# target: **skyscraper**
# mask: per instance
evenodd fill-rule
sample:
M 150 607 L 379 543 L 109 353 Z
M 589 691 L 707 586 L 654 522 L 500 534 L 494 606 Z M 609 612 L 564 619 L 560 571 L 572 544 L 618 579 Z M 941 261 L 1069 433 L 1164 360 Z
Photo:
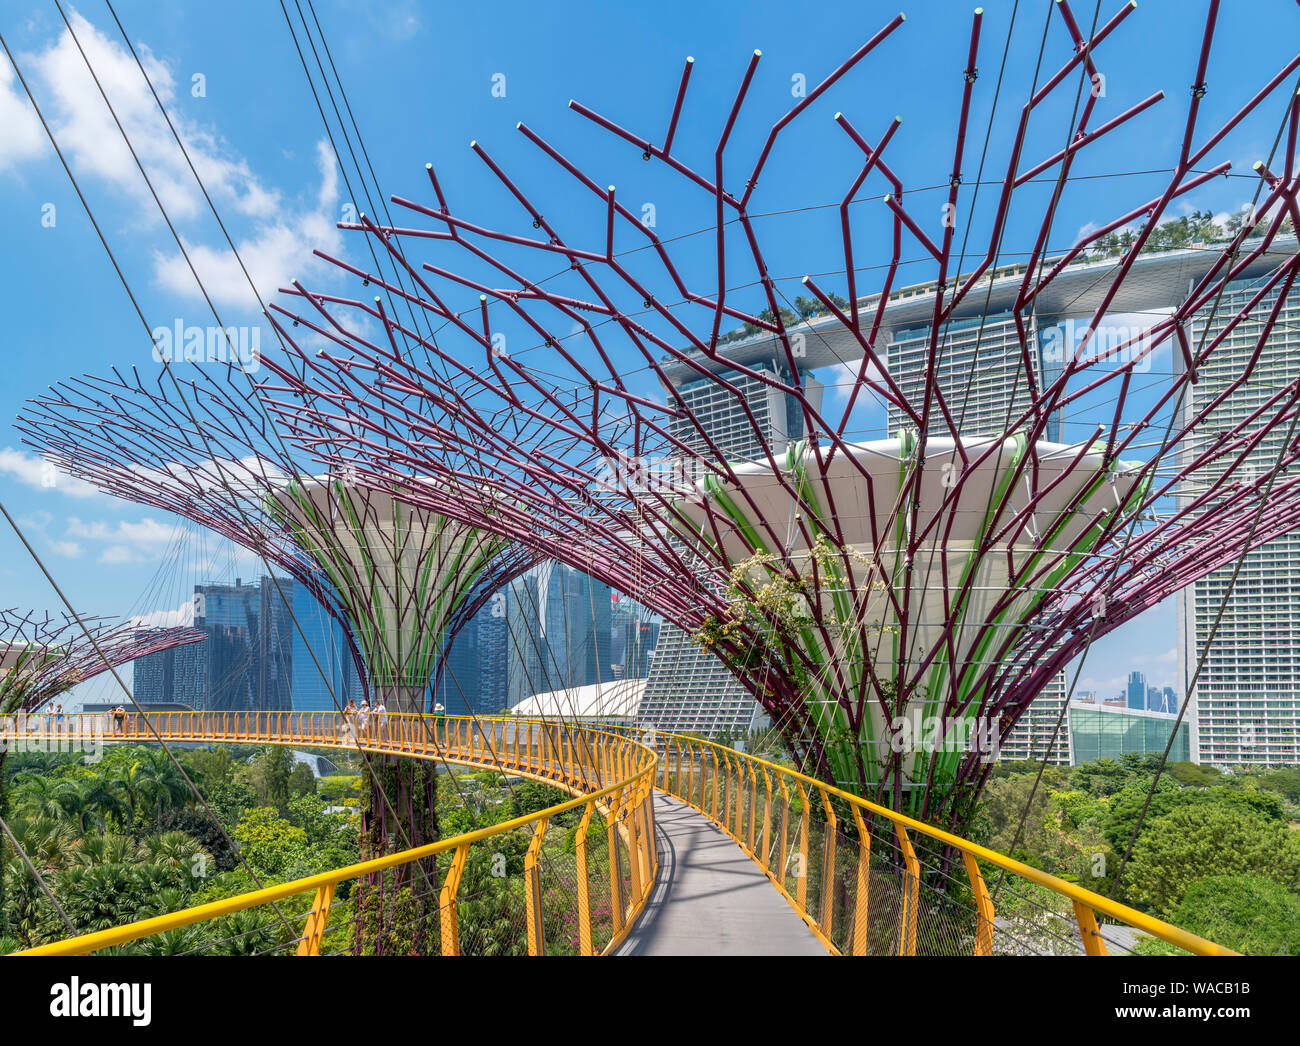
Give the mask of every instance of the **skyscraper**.
M 1127 708 L 1142 710 L 1147 707 L 1147 685 L 1145 675 L 1139 671 L 1131 671 L 1129 676 L 1126 688 L 1126 704 Z
M 935 365 L 937 380 L 962 437 L 999 435 L 1030 404 L 1030 387 L 1024 374 L 1023 355 L 1014 317 L 1009 313 L 986 317 L 976 316 L 951 321 L 944 329 L 940 355 Z M 888 370 L 909 402 L 921 404 L 926 381 L 931 329 L 928 325 L 893 332 L 888 349 Z M 1036 349 L 1029 354 L 1036 379 L 1050 378 L 1061 365 L 1065 354 L 1065 327 L 1049 324 L 1040 331 L 1030 322 L 1028 336 Z M 904 423 L 905 415 L 890 403 L 887 413 L 888 433 L 895 433 Z M 933 408 L 930 429 L 931 435 L 949 435 L 943 412 Z M 1043 437 L 1052 442 L 1061 440 L 1059 414 L 1050 420 Z
M 606 682 L 614 678 L 611 625 L 611 587 L 559 562 L 549 561 L 538 565 L 507 587 L 505 613 L 508 624 L 506 636 L 507 689 L 511 706 L 535 694 Z
M 509 693 L 507 683 L 509 667 L 508 616 L 508 591 L 501 591 L 494 594 L 462 628 L 447 651 L 435 681 L 435 700 L 450 714 L 490 715 L 499 713 L 508 707 Z
M 761 707 L 717 657 L 702 650 L 697 642 L 678 628 L 664 621 L 658 630 L 638 719 L 661 730 L 698 733 L 710 736 L 748 732 L 762 717 Z M 753 423 L 776 455 L 784 452 L 790 440 L 801 438 L 806 431 L 803 414 L 795 399 L 748 375 L 722 368 L 719 373 L 744 396 L 745 408 L 719 383 L 696 377 L 692 370 L 671 374 L 676 397 L 708 433 L 710 441 L 731 461 L 756 461 L 762 451 Z M 745 362 L 752 370 L 789 382 L 790 372 L 778 349 L 774 347 L 754 358 L 747 354 Z M 673 436 L 692 448 L 700 448 L 705 444 L 691 420 L 675 420 L 669 428 Z M 814 406 L 820 406 L 821 383 L 811 378 L 804 379 Z
M 1273 764 L 1300 762 L 1300 535 L 1293 534 L 1271 542 L 1245 556 L 1234 587 L 1230 588 L 1236 564 L 1228 564 L 1179 592 L 1179 667 L 1181 692 L 1191 694 L 1192 749 L 1203 762 Z M 1243 424 L 1250 431 L 1250 415 L 1269 397 L 1300 376 L 1300 302 L 1293 293 L 1281 306 L 1276 324 L 1248 381 L 1235 386 L 1220 404 L 1214 400 L 1241 379 L 1245 361 L 1254 353 L 1265 319 L 1277 304 L 1276 286 L 1230 334 L 1189 388 L 1182 407 L 1184 420 L 1210 409 L 1196 439 L 1183 443 L 1187 454 L 1199 453 L 1220 434 Z M 1254 280 L 1240 280 L 1230 285 L 1193 332 L 1194 347 L 1218 336 L 1248 305 L 1261 286 Z M 1286 431 L 1280 429 L 1262 439 L 1244 466 L 1256 475 L 1266 475 L 1276 461 Z M 1223 473 L 1211 466 L 1197 475 L 1201 487 Z M 1172 353 L 1174 367 L 1183 367 L 1181 353 Z M 1179 502 L 1187 505 L 1192 492 L 1186 491 Z M 1213 625 L 1223 608 L 1217 632 Z M 1234 477 L 1247 479 L 1239 468 Z
M 292 636 L 292 708 L 297 711 L 336 711 L 350 700 L 361 701 L 364 689 L 341 623 L 325 611 L 307 587 L 296 581 L 293 585 L 293 610 L 297 625 L 289 623 Z
M 136 660 L 133 678 L 136 691 L 152 702 L 176 702 L 195 709 L 246 711 L 289 709 L 292 705 L 294 626 L 281 595 L 294 600 L 294 586 L 290 579 L 277 579 L 279 588 L 266 576 L 256 584 L 245 585 L 238 578 L 233 585 L 215 584 L 195 585 L 193 627 L 207 631 L 206 641 L 174 650 L 158 652 Z

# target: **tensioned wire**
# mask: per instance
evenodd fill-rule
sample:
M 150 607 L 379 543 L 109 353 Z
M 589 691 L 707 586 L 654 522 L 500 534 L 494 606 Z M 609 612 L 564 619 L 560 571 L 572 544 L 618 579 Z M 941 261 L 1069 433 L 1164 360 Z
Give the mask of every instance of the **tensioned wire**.
M 118 275 L 132 302 L 139 317 L 147 332 L 150 330 L 146 320 L 123 272 L 117 262 L 101 230 L 87 201 L 60 150 L 56 139 L 53 133 L 45 119 L 20 70 L 17 64 L 2 37 L 0 37 L 0 44 L 4 44 L 4 48 L 9 59 L 19 77 L 22 82 L 29 99 L 36 110 L 44 128 L 62 163 L 67 174 L 72 182 L 80 200 L 85 208 L 98 235 Z M 79 51 L 80 51 L 89 71 L 97 86 L 113 118 L 124 138 L 141 173 L 150 189 L 150 191 L 162 212 L 164 217 L 179 247 L 189 264 L 188 254 L 185 251 L 184 246 L 171 223 L 170 219 L 157 196 L 147 175 L 139 161 L 134 149 L 130 142 L 129 138 L 117 117 L 115 112 L 104 91 L 102 86 L 99 82 L 98 77 L 81 47 L 79 42 L 66 15 L 63 11 L 61 5 L 55 0 L 55 5 L 59 10 L 71 37 L 77 45 Z M 191 789 L 202 804 L 209 817 L 211 817 L 229 841 L 229 837 L 223 825 L 217 820 L 197 789 L 168 747 L 151 723 L 148 723 L 146 716 L 146 724 L 154 735 L 155 740 L 162 745 L 163 749 L 167 752 L 168 756 L 177 767 Z M 81 623 L 80 618 L 72 609 L 51 575 L 29 544 L 15 522 L 9 516 L 11 524 L 23 542 L 36 560 L 49 581 L 58 593 L 65 604 L 81 626 L 85 629 L 84 623 Z M 181 397 L 182 402 L 191 421 L 194 425 L 196 431 L 207 448 L 208 442 L 206 436 L 194 417 L 193 413 L 184 397 L 183 393 L 180 393 L 180 388 L 170 367 L 170 361 L 163 361 L 164 369 L 168 374 Z M 139 705 L 130 689 L 126 687 L 115 669 L 112 669 L 112 674 L 137 711 L 141 711 Z M 190 268 L 196 279 L 204 296 L 217 319 L 219 324 L 221 323 L 219 316 L 199 278 L 191 263 Z M 301 635 L 302 632 L 301 627 L 293 616 L 292 608 L 282 591 L 280 591 L 280 597 L 294 622 Z M 226 481 L 224 475 L 218 466 L 217 472 L 218 476 L 227 492 L 234 498 L 233 492 Z M 279 591 L 280 587 L 274 571 L 267 563 L 268 573 Z M 244 518 L 245 523 L 247 523 L 247 518 L 243 511 L 242 507 L 235 498 L 236 509 Z M 247 869 L 254 882 L 260 887 L 260 882 L 251 869 Z M 362 759 L 368 762 L 368 757 L 358 744 L 358 749 L 361 754 Z M 208 452 L 209 456 L 215 464 L 217 460 L 216 456 L 212 454 L 210 446 Z M 258 552 L 258 556 L 266 563 L 265 557 Z M 283 919 L 277 907 L 275 912 Z M 383 795 L 384 801 L 388 802 L 386 795 Z M 87 636 L 94 643 L 93 637 Z M 99 645 L 95 644 L 97 652 Z M 308 645 L 309 652 L 311 649 L 309 643 Z M 337 706 L 337 697 L 334 698 Z M 8 517 L 7 510 L 4 514 Z M 313 659 L 315 659 L 315 655 L 313 651 Z M 4 509 L 1 504 L 0 509 Z
M 375 189 L 390 225 L 393 223 L 387 205 L 387 201 L 380 190 L 377 179 L 370 161 L 361 130 L 356 120 L 344 85 L 335 66 L 323 29 L 319 22 L 312 1 L 308 0 L 308 6 L 319 37 L 334 76 L 334 79 L 354 130 L 358 144 L 366 161 Z M 347 145 L 360 183 L 365 191 L 367 200 L 374 211 L 374 202 L 366 182 L 366 177 L 356 159 L 356 155 L 352 148 L 351 141 L 329 84 L 329 79 L 321 62 L 300 4 L 295 0 L 295 4 L 306 36 L 316 62 L 317 68 L 328 95 L 342 134 Z M 355 198 L 347 171 L 347 166 L 340 155 L 323 108 L 307 67 L 305 58 L 300 47 L 286 8 L 281 0 L 281 8 L 283 12 L 310 87 L 336 159 L 343 173 L 351 195 Z M 481 727 L 478 717 L 452 672 L 451 676 L 474 720 Z M 416 320 L 410 297 L 405 297 L 407 308 L 412 317 L 413 328 L 419 336 L 419 324 Z M 405 293 L 405 282 L 402 276 L 401 267 L 394 263 L 392 267 L 397 276 L 398 284 Z M 368 235 L 366 238 L 373 258 L 375 258 L 372 239 Z M 375 265 L 382 273 L 382 268 L 376 258 Z M 391 291 L 389 293 L 390 308 L 393 308 Z M 432 341 L 434 334 L 431 330 L 428 336 Z M 437 642 L 440 649 L 442 642 L 441 636 Z M 447 651 L 440 651 L 445 658 Z M 510 788 L 508 779 L 506 788 Z M 445 670 L 450 672 L 450 666 Z
M 193 265 L 189 255 L 166 210 L 158 196 L 130 140 L 129 136 L 117 116 L 116 112 L 105 91 L 88 57 L 83 50 L 75 32 L 62 7 L 59 0 L 54 0 L 55 5 L 64 21 L 70 36 L 76 45 L 111 115 L 129 150 L 136 165 L 163 217 L 203 296 L 219 327 L 224 330 L 225 326 L 207 290 Z M 183 393 L 180 385 L 171 369 L 171 360 L 162 361 L 164 370 L 172 380 L 173 386 L 181 400 L 181 403 L 194 427 L 195 434 L 199 437 L 218 477 L 245 525 L 251 525 L 248 516 L 226 479 L 224 472 L 217 463 L 219 459 L 213 452 L 210 442 L 203 428 L 199 423 Z M 281 601 L 312 656 L 318 672 L 326 679 L 326 684 L 338 706 L 337 696 L 333 695 L 333 689 L 318 661 L 315 654 L 307 640 L 306 635 L 294 614 L 291 601 L 285 595 L 273 568 L 262 552 L 258 550 L 255 554 L 261 559 Z M 358 751 L 365 762 L 370 765 L 369 757 L 358 743 Z M 137 303 L 136 309 L 147 331 L 151 331 Z M 133 695 L 128 693 L 138 712 L 141 710 Z M 410 840 L 408 835 L 407 840 L 409 849 Z M 134 295 L 131 295 L 133 303 L 135 300 Z M 161 100 L 157 101 L 161 109 Z M 208 197 L 210 206 L 212 206 L 210 197 Z M 211 207 L 215 214 L 215 206 Z M 388 802 L 387 795 L 383 799 Z M 36 102 L 32 97 L 33 106 Z M 194 177 L 198 178 L 196 170 Z M 185 154 L 188 162 L 188 153 Z M 205 197 L 208 195 L 204 190 Z M 123 280 L 125 286 L 125 276 Z M 139 61 L 137 56 L 137 65 Z M 51 141 L 53 136 L 51 132 Z
M 129 37 L 122 25 L 115 12 L 113 12 L 114 19 L 117 23 L 123 38 L 131 52 L 142 75 L 149 87 L 161 112 L 166 120 L 175 140 L 185 156 L 187 162 L 206 199 L 213 214 L 220 226 L 230 248 L 237 260 L 244 275 L 258 302 L 263 308 L 263 312 L 265 312 L 265 307 L 257 290 L 250 278 L 238 251 L 229 235 L 217 209 L 206 189 L 203 185 L 202 180 L 189 157 L 188 153 L 168 114 L 162 102 L 152 84 L 147 73 L 133 47 L 130 43 Z M 275 571 L 268 566 L 268 572 L 273 584 L 275 585 L 282 601 L 285 605 L 295 625 L 303 639 L 306 646 L 313 659 L 317 665 L 318 672 L 320 672 L 337 710 L 342 711 L 341 704 L 332 684 L 319 665 L 315 652 L 303 633 L 301 626 L 294 614 L 293 610 L 287 599 L 286 599 L 279 583 L 279 579 L 275 575 Z M 335 158 L 344 174 L 345 180 L 348 181 L 349 191 L 351 194 L 351 185 L 348 179 L 347 168 L 338 152 L 334 142 L 332 134 L 329 135 L 331 145 L 334 149 Z M 425 731 L 427 740 L 431 740 L 433 744 L 435 752 L 438 750 L 436 736 L 431 733 L 428 723 L 422 717 L 421 721 Z M 363 761 L 369 766 L 371 765 L 369 757 L 361 745 L 359 738 L 356 738 L 357 750 Z M 264 420 L 268 420 L 262 407 L 260 400 L 254 397 L 253 400 L 245 402 L 252 402 L 258 411 L 261 413 Z M 270 431 L 275 434 L 276 439 L 281 445 L 281 449 L 287 454 L 282 441 L 280 441 L 278 431 L 273 424 L 269 424 Z M 402 834 L 406 835 L 405 828 L 400 819 L 395 817 L 395 819 Z M 220 325 L 221 321 L 209 298 L 208 303 Z M 382 788 L 380 790 L 381 796 L 387 805 L 392 806 Z M 197 273 L 191 264 L 190 268 L 202 289 L 202 282 L 199 278 Z M 459 784 L 453 773 L 452 781 L 458 792 L 460 792 Z M 178 237 L 176 237 L 178 246 L 184 255 L 185 249 Z M 184 393 L 178 388 L 177 390 L 184 403 Z M 148 179 L 141 166 L 141 173 L 145 178 L 147 183 Z M 328 121 L 325 121 L 327 133 L 329 132 Z M 170 229 L 171 225 L 170 219 L 166 219 Z M 410 840 L 407 836 L 406 841 L 409 848 Z M 158 204 L 161 210 L 163 206 L 159 200 Z M 323 109 L 321 111 L 322 118 L 324 121 L 324 114 Z M 163 213 L 165 220 L 167 217 L 164 208 Z M 227 491 L 233 494 L 227 485 Z M 464 799 L 463 793 L 461 793 L 462 803 Z M 220 476 L 224 484 L 224 476 Z M 207 298 L 206 290 L 204 292 L 205 298 Z M 124 138 L 127 133 L 123 130 Z M 109 4 L 110 11 L 112 11 L 111 4 Z M 310 75 L 307 76 L 310 84 Z M 300 58 L 303 56 L 299 50 Z M 130 143 L 128 138 L 128 147 L 130 147 Z M 364 183 L 364 175 L 361 175 L 363 181 Z M 315 90 L 313 86 L 313 94 L 315 94 Z M 173 228 L 173 234 L 175 237 L 175 232 Z M 71 28 L 69 25 L 69 30 L 71 33 Z M 324 76 L 322 68 L 322 77 Z M 120 123 L 118 128 L 121 129 Z M 359 175 L 362 173 L 358 170 Z M 155 201 L 157 197 L 155 193 Z M 188 255 L 186 259 L 188 263 Z M 343 132 L 346 133 L 346 128 Z M 377 267 L 379 262 L 376 262 Z M 132 151 L 134 156 L 134 149 Z M 214 458 L 214 465 L 216 459 Z M 292 26 L 290 28 L 292 32 Z M 107 98 L 105 100 L 107 104 Z
M 2 34 L 0 42 L 33 107 L 97 233 L 108 254 L 116 272 L 134 303 L 135 299 L 120 267 L 108 246 L 101 229 L 62 152 Z M 101 658 L 107 659 L 98 644 L 16 522 L 1 502 L 0 509 L 31 556 Z M 202 795 L 170 749 L 146 717 L 146 724 L 186 782 L 207 815 L 222 833 L 229 845 L 234 849 L 234 844 L 224 826 L 215 816 Z M 139 706 L 130 688 L 126 686 L 116 668 L 110 665 L 108 670 L 138 712 Z M 260 888 L 261 882 L 236 849 L 236 854 L 255 884 Z M 136 302 L 136 311 L 148 332 L 148 325 Z M 278 917 L 284 922 L 284 917 L 276 905 L 272 905 Z

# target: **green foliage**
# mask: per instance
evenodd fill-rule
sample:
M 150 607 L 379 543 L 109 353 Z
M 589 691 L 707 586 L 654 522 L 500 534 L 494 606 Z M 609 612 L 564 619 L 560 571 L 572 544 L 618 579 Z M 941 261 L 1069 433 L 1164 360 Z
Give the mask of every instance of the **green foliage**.
M 1300 843 L 1284 824 L 1269 821 L 1235 804 L 1203 802 L 1176 808 L 1152 822 L 1136 842 L 1125 875 L 1124 887 L 1131 900 L 1167 918 L 1172 917 L 1192 882 L 1207 876 L 1252 874 L 1262 876 L 1293 891 L 1300 887 Z
M 1300 955 L 1300 898 L 1282 886 L 1258 875 L 1247 874 L 1203 877 L 1189 886 L 1173 916 L 1175 924 L 1196 934 L 1245 954 L 1270 955 Z
M 1165 774 L 1184 786 L 1197 787 L 1207 787 L 1223 783 L 1224 776 L 1219 770 L 1207 764 L 1196 764 L 1188 762 L 1171 762 L 1166 766 Z
M 317 783 L 317 792 L 327 805 L 338 805 L 359 806 L 361 802 L 361 775 L 337 775 L 320 778 Z
M 232 834 L 239 845 L 241 854 L 251 867 L 260 874 L 285 879 L 296 878 L 294 871 L 308 865 L 307 832 L 278 815 L 276 811 L 268 807 L 255 807 L 246 811 L 244 817 L 235 828 Z
M 1300 803 L 1300 767 L 1291 766 L 1268 771 L 1260 779 L 1260 787 L 1279 794 L 1294 803 Z
M 305 763 L 297 763 L 291 772 L 288 783 L 290 793 L 294 795 L 312 794 L 316 793 L 316 779 L 310 767 Z

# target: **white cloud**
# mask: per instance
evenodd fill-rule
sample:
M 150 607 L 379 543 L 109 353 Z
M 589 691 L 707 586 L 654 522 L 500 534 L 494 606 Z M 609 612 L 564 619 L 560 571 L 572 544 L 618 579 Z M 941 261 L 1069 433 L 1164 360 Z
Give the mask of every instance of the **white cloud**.
M 7 446 L 0 450 L 0 474 L 7 475 L 32 488 L 55 490 L 73 497 L 86 498 L 99 496 L 100 492 L 96 487 L 57 469 L 49 462 L 39 456 L 14 449 Z
M 85 540 L 118 542 L 134 545 L 148 545 L 165 544 L 173 540 L 180 531 L 179 525 L 162 523 L 147 516 L 137 521 L 119 521 L 113 524 L 100 520 L 87 523 L 76 517 L 68 517 L 66 532 L 68 536 Z
M 236 242 L 248 274 L 246 278 L 237 258 L 224 243 L 218 246 L 186 244 L 186 253 L 211 297 L 220 304 L 250 305 L 249 277 L 265 301 L 291 279 L 329 273 L 334 267 L 313 255 L 311 249 L 320 249 L 337 256 L 342 250 L 342 235 L 335 225 L 339 198 L 337 166 L 325 140 L 317 145 L 317 165 L 321 184 L 314 207 L 295 213 L 286 213 L 272 221 L 260 223 L 252 235 Z M 201 298 L 201 292 L 188 263 L 179 252 L 154 252 L 154 279 L 166 289 L 182 295 Z
M 151 216 L 154 203 L 87 65 L 88 59 L 164 205 L 175 218 L 193 218 L 202 213 L 205 204 L 186 162 L 131 54 L 76 13 L 70 19 L 76 39 L 65 28 L 54 43 L 33 57 L 32 68 L 51 98 L 47 115 L 64 150 L 76 166 L 92 172 L 139 200 Z M 210 193 L 245 214 L 264 215 L 278 206 L 278 194 L 263 187 L 243 159 L 229 156 L 215 134 L 174 111 L 177 85 L 170 69 L 142 44 L 136 44 L 137 53 Z
M 51 549 L 61 556 L 72 559 L 78 559 L 82 557 L 84 553 L 84 548 L 78 543 L 74 541 L 66 541 L 50 539 L 49 544 Z
M 50 44 L 25 59 L 39 102 L 75 172 L 97 177 L 140 205 L 140 220 L 157 227 L 160 218 L 149 190 L 112 116 L 115 112 L 169 217 L 181 225 L 204 217 L 208 207 L 187 161 L 130 52 L 75 12 L 70 18 L 76 38 L 64 27 Z M 275 189 L 264 185 L 244 158 L 234 153 L 216 130 L 186 116 L 171 67 L 139 42 L 135 48 L 197 172 L 218 207 L 250 219 L 246 232 L 231 231 L 251 278 L 264 300 L 293 276 L 309 278 L 332 271 L 332 266 L 312 255 L 313 247 L 340 254 L 338 171 L 327 141 L 317 143 L 319 186 L 315 199 L 295 208 Z M 43 134 L 7 63 L 0 73 L 0 172 L 39 156 Z M 252 308 L 256 303 L 238 263 L 224 240 L 206 244 L 182 235 L 182 240 L 214 302 Z M 179 251 L 170 246 L 154 253 L 154 279 L 165 289 L 202 302 L 202 293 Z M 88 60 L 113 107 L 111 113 L 87 65 Z
M 193 625 L 194 605 L 192 600 L 183 603 L 175 609 L 154 611 L 146 614 L 132 617 L 129 623 L 143 627 L 180 627 Z
M 4 127 L 4 134 L 0 138 L 0 172 L 13 168 L 40 154 L 46 139 L 28 99 L 7 59 L 0 63 L 0 127 Z
M 99 556 L 98 562 L 107 565 L 120 565 L 146 562 L 151 558 L 140 550 L 123 545 L 111 545 L 104 549 Z

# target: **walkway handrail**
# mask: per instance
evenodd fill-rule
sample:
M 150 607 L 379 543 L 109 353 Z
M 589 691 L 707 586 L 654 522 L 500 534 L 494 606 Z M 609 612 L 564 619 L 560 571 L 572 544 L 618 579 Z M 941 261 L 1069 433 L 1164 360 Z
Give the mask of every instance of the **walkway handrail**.
M 834 953 L 867 954 L 866 904 L 870 883 L 872 837 L 864 815 L 881 818 L 893 826 L 896 840 L 875 840 L 898 848 L 905 879 L 898 934 L 899 954 L 915 954 L 921 870 L 911 832 L 961 853 L 975 904 L 974 954 L 991 955 L 995 927 L 993 902 L 978 864 L 980 860 L 1062 896 L 1070 901 L 1086 955 L 1108 954 L 1097 923 L 1097 912 L 1196 955 L 1234 955 L 1238 953 L 1118 902 L 961 837 L 872 802 L 796 770 L 689 735 L 653 731 L 645 736 L 661 753 L 656 787 L 686 802 L 724 830 L 764 872 L 822 943 Z M 849 805 L 858 834 L 858 853 L 853 912 L 843 912 L 848 948 L 841 948 L 832 937 L 833 901 L 826 888 L 833 873 L 836 820 L 830 801 L 832 797 Z M 815 792 L 827 817 L 827 840 L 820 855 L 823 880 L 814 905 L 806 899 L 814 850 L 810 842 L 809 797 Z M 798 841 L 787 849 L 791 792 L 803 798 Z M 784 800 L 778 841 L 773 838 L 773 778 Z M 797 850 L 794 894 L 786 887 L 787 872 Z M 776 872 L 772 869 L 774 843 L 782 860 Z M 744 815 L 745 798 L 749 799 L 748 816 Z
M 12 744 L 79 741 L 94 737 L 110 741 L 207 740 L 351 748 L 359 741 L 367 750 L 474 766 L 538 780 L 573 793 L 576 798 L 487 828 L 237 896 L 14 953 L 21 955 L 81 955 L 315 891 L 315 899 L 298 942 L 298 955 L 319 954 L 337 884 L 451 852 L 452 861 L 438 897 L 442 954 L 459 954 L 458 887 L 473 845 L 531 826 L 533 839 L 525 865 L 525 921 L 529 954 L 545 954 L 546 942 L 541 907 L 539 852 L 549 821 L 581 806 L 584 815 L 575 842 L 579 909 L 579 953 L 595 954 L 586 829 L 597 810 L 607 821 L 611 937 L 600 950 L 604 954 L 617 947 L 643 909 L 657 870 L 651 797 L 656 755 L 625 732 L 615 732 L 578 725 L 501 717 L 390 715 L 384 724 L 347 724 L 335 713 L 259 713 L 181 712 L 143 716 L 49 715 L 34 723 L 20 720 L 3 724 L 3 736 Z M 628 867 L 630 883 L 624 883 L 621 868 Z

